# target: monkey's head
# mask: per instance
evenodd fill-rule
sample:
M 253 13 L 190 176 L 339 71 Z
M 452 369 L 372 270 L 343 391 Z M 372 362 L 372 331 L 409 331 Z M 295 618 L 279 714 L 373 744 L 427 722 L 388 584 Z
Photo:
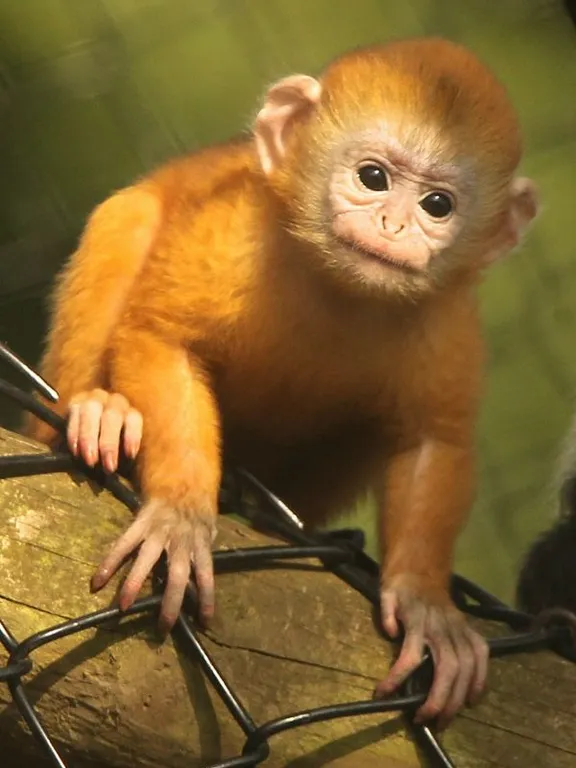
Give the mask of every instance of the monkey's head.
M 272 85 L 255 120 L 254 135 L 263 173 L 286 207 L 289 229 L 316 252 L 337 278 L 365 289 L 414 295 L 431 290 L 458 274 L 475 272 L 515 246 L 537 211 L 537 195 L 531 180 L 513 177 L 521 156 L 521 139 L 517 119 L 503 87 L 467 49 L 440 39 L 422 38 L 354 51 L 334 61 L 319 79 L 297 74 Z

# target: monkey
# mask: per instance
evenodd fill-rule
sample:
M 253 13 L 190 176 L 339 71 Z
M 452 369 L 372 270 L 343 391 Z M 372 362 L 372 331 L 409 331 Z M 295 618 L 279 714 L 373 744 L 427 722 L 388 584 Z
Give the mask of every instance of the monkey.
M 130 606 L 162 552 L 167 553 L 168 573 L 160 611 L 160 625 L 167 632 L 176 620 L 192 572 L 204 621 L 213 617 L 215 596 L 211 551 L 217 527 L 217 499 L 223 465 L 244 466 L 296 510 L 308 527 L 319 526 L 371 491 L 377 507 L 382 554 L 381 621 L 388 636 L 404 635 L 398 658 L 374 693 L 388 696 L 420 663 L 427 646 L 435 663 L 434 683 L 415 717 L 445 726 L 465 703 L 476 701 L 486 683 L 488 647 L 453 604 L 448 587 L 456 539 L 475 494 L 474 434 L 483 383 L 484 349 L 476 296 L 482 272 L 518 244 L 538 210 L 538 193 L 532 180 L 515 175 L 523 152 L 519 122 L 503 84 L 468 49 L 441 38 L 416 38 L 348 51 L 328 64 L 318 78 L 296 73 L 270 85 L 248 133 L 168 162 L 101 203 L 89 217 L 78 246 L 58 279 L 41 372 L 60 392 L 62 413 L 67 413 L 70 450 L 113 471 L 120 443 L 135 460 L 144 502 L 134 521 L 105 557 L 91 580 L 94 591 L 104 586 L 129 554 L 139 551 L 118 595 L 121 609 Z M 31 435 L 52 445 L 56 438 L 50 429 L 32 420 Z
M 561 451 L 554 484 L 558 493 L 558 512 L 552 524 L 537 537 L 523 557 L 519 571 L 516 588 L 516 605 L 534 616 L 550 609 L 566 610 L 576 615 L 576 590 L 574 586 L 576 578 L 576 419 L 574 417 Z

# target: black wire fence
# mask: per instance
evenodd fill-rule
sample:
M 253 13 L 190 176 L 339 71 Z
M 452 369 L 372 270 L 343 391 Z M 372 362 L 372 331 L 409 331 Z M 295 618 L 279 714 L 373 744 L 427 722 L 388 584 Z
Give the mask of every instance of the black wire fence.
M 430 766 L 452 768 L 456 765 L 429 725 L 413 723 L 412 715 L 427 697 L 434 671 L 432 658 L 427 653 L 420 665 L 396 694 L 385 699 L 357 701 L 296 712 L 264 723 L 256 723 L 207 651 L 191 619 L 183 610 L 175 626 L 190 654 L 200 665 L 204 673 L 245 735 L 242 754 L 210 764 L 205 768 L 250 768 L 265 762 L 270 753 L 272 737 L 282 732 L 322 721 L 395 711 L 403 713 L 417 743 L 421 746 Z M 248 472 L 237 468 L 226 476 L 222 494 L 223 507 L 254 520 L 253 513 L 247 511 L 246 492 L 257 498 L 266 527 L 285 540 L 286 544 L 214 552 L 215 573 L 261 568 L 276 562 L 306 557 L 318 558 L 326 568 L 355 589 L 377 608 L 379 604 L 379 571 L 377 563 L 363 551 L 364 539 L 362 531 L 347 529 L 310 534 L 303 531 L 296 514 Z M 131 615 L 149 613 L 152 621 L 162 597 L 159 589 L 157 594 L 137 600 L 128 611 L 109 608 L 58 624 L 21 640 L 17 639 L 0 618 L 0 641 L 9 655 L 6 665 L 0 668 L 0 682 L 7 685 L 16 706 L 45 756 L 57 768 L 68 768 L 30 702 L 23 679 L 33 669 L 32 654 L 40 647 L 68 636 Z M 538 617 L 514 610 L 472 582 L 458 575 L 452 575 L 452 593 L 457 606 L 468 614 L 508 625 L 515 633 L 503 637 L 488 639 L 491 656 L 547 647 L 574 661 L 574 617 L 569 613 L 549 612 Z M 0 456 L 0 479 L 81 469 L 92 480 L 98 482 L 134 512 L 140 504 L 137 494 L 123 483 L 118 475 L 87 467 L 69 453 L 56 453 Z M 66 421 L 26 391 L 0 378 L 0 393 L 64 434 Z M 25 375 L 33 387 L 53 402 L 58 399 L 57 392 L 4 345 L 0 344 L 0 357 Z M 194 599 L 190 588 L 186 602 Z M 161 587 L 161 577 L 156 579 L 156 586 Z
M 576 101 L 565 96 L 576 91 L 576 38 L 562 0 L 466 0 L 357 0 L 353 3 L 336 3 L 332 0 L 96 0 L 45 2 L 1 0 L 0 23 L 0 335 L 32 363 L 39 358 L 48 323 L 48 301 L 56 272 L 74 249 L 89 212 L 110 194 L 172 157 L 223 141 L 249 126 L 266 84 L 293 72 L 318 72 L 332 57 L 350 48 L 403 36 L 439 34 L 472 47 L 506 83 L 522 118 L 527 153 L 524 170 L 542 189 L 544 207 L 522 250 L 487 272 L 482 294 L 490 373 L 478 432 L 478 495 L 456 557 L 459 569 L 505 600 L 512 600 L 518 567 L 528 547 L 547 523 L 551 504 L 549 489 L 559 446 L 572 413 L 576 388 L 576 356 L 572 355 L 576 323 L 576 274 L 573 244 L 573 168 L 576 164 Z M 15 428 L 19 415 L 9 399 L 0 398 L 0 424 Z M 369 524 L 370 501 L 355 513 L 355 525 Z M 478 559 L 477 547 L 492 556 Z M 369 536 L 366 549 L 376 554 Z

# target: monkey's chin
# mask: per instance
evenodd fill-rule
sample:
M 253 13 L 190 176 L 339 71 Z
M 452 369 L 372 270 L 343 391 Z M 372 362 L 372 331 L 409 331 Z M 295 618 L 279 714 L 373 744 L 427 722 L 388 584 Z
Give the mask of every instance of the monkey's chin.
M 348 276 L 353 279 L 360 289 L 376 293 L 417 296 L 430 290 L 430 281 L 428 273 L 424 270 L 398 261 L 383 254 L 377 254 L 356 243 L 348 241 L 342 238 L 337 238 L 338 247 L 333 254 Z

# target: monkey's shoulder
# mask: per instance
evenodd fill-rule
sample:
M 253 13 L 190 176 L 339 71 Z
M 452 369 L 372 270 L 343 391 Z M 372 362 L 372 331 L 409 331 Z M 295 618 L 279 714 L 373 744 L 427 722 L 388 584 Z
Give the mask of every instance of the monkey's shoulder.
M 175 159 L 163 166 L 145 180 L 146 184 L 156 191 L 162 202 L 163 215 L 154 251 L 162 254 L 162 261 L 168 260 L 179 272 L 181 278 L 194 278 L 199 286 L 212 291 L 214 280 L 228 282 L 234 276 L 234 281 L 248 279 L 246 272 L 256 252 L 261 250 L 268 206 L 253 142 L 244 138 Z
M 177 214 L 181 211 L 187 212 L 190 207 L 196 208 L 227 197 L 242 189 L 255 183 L 259 173 L 255 149 L 252 141 L 247 137 L 240 137 L 222 144 L 210 146 L 188 154 L 171 159 L 146 177 L 145 183 L 156 189 L 163 202 L 164 211 L 168 214 Z

